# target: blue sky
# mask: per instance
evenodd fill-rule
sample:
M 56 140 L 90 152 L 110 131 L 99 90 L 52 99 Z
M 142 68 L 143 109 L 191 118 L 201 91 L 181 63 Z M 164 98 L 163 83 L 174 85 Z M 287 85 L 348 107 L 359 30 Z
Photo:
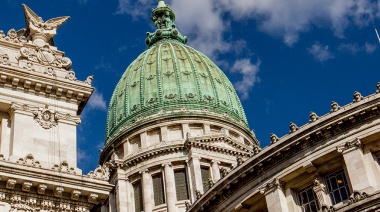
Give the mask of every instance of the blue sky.
M 263 147 L 269 144 L 269 134 L 273 132 L 280 137 L 288 133 L 290 121 L 302 126 L 308 122 L 310 112 L 314 111 L 320 116 L 329 112 L 331 102 L 335 101 L 340 105 L 346 105 L 352 101 L 354 91 L 358 91 L 364 96 L 374 93 L 380 77 L 380 46 L 373 28 L 376 24 L 380 29 L 380 2 L 368 0 L 195 0 L 173 0 L 168 2 L 176 14 L 176 25 L 180 32 L 189 37 L 189 45 L 206 54 L 225 72 L 234 85 L 241 99 L 250 125 Z M 150 20 L 150 10 L 158 4 L 156 0 L 52 0 L 47 1 L 19 0 L 9 0 L 1 2 L 0 13 L 0 29 L 6 33 L 11 28 L 20 29 L 26 27 L 21 3 L 26 4 L 45 20 L 60 16 L 72 16 L 60 29 L 55 37 L 55 43 L 59 50 L 64 51 L 73 62 L 72 68 L 76 73 L 77 78 L 83 80 L 90 75 L 95 75 L 93 84 L 96 90 L 82 115 L 83 119 L 78 128 L 78 144 L 79 166 L 85 174 L 97 166 L 99 151 L 104 142 L 104 133 L 107 107 L 114 88 L 125 69 L 146 47 L 144 40 L 148 31 L 153 32 L 154 27 Z

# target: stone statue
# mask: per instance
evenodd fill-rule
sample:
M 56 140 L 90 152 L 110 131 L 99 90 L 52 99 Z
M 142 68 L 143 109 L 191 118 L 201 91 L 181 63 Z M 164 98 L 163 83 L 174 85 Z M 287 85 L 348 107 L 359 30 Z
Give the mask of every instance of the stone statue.
M 289 126 L 290 130 L 290 133 L 293 133 L 298 130 L 298 128 L 296 124 L 292 122 L 291 122 Z
M 310 112 L 310 116 L 309 114 L 310 120 L 309 121 L 310 123 L 314 122 L 319 118 L 316 114 L 315 112 Z
M 334 100 L 331 104 L 331 108 L 330 112 L 335 112 L 339 110 L 340 108 L 340 107 Z
M 359 92 L 355 91 L 353 97 L 354 95 L 354 99 L 353 102 L 355 103 L 361 101 L 363 98 L 361 94 Z

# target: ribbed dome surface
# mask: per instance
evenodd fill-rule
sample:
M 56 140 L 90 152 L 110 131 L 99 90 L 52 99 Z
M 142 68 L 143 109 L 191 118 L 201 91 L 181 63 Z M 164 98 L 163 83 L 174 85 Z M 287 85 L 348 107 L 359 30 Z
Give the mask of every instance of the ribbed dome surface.
M 117 85 L 112 96 L 109 107 L 106 134 L 106 139 L 119 131 L 121 127 L 130 125 L 135 123 L 137 119 L 145 118 L 166 111 L 186 110 L 188 113 L 176 113 L 176 116 L 189 116 L 190 113 L 198 116 L 216 114 L 225 115 L 243 124 L 248 129 L 247 121 L 240 101 L 231 83 L 224 74 L 208 57 L 192 48 L 176 40 L 167 38 L 159 41 L 152 45 L 135 60 L 129 66 L 124 73 Z

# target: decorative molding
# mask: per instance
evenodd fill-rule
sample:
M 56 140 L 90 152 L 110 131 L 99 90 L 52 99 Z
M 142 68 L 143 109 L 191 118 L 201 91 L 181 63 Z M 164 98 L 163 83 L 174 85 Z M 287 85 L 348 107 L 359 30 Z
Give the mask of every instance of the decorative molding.
M 77 190 L 73 190 L 71 193 L 71 200 L 79 200 L 80 194 L 81 196 L 81 191 Z
M 355 139 L 355 140 L 350 142 L 346 142 L 346 143 L 336 147 L 338 152 L 343 154 L 348 151 L 346 150 L 355 149 L 360 149 L 362 148 L 362 144 L 359 138 Z
M 228 170 L 225 168 L 221 168 L 220 171 L 222 179 L 224 177 L 228 174 Z
M 44 128 L 45 129 L 49 129 L 53 127 L 53 126 L 57 126 L 57 121 L 55 117 L 55 111 L 53 110 L 42 108 L 41 108 L 36 111 L 32 111 L 35 116 L 34 118 L 36 122 L 40 124 L 40 126 Z
M 76 124 L 80 124 L 81 122 L 81 116 L 79 115 L 73 115 L 66 113 L 64 113 L 56 112 L 55 116 L 57 120 L 64 120 L 68 121 L 73 122 Z
M 55 188 L 54 192 L 54 196 L 60 198 L 62 197 L 62 193 L 64 192 L 64 188 L 60 186 L 59 186 Z
M 198 190 L 195 191 L 196 198 L 197 200 L 201 198 L 202 197 L 202 193 Z
M 16 30 L 14 29 L 10 29 L 7 33 L 7 35 L 6 36 L 2 30 L 0 30 L 0 41 L 5 41 L 10 43 L 19 44 L 26 43 L 27 41 L 25 37 L 25 36 L 22 35 L 18 36 L 18 34 Z
M 185 201 L 185 208 L 186 212 L 189 211 L 190 207 L 191 209 L 191 204 L 187 201 Z
M 89 85 L 91 86 L 94 76 L 92 75 L 90 76 L 88 76 L 84 82 Z
M 46 188 L 47 190 L 47 185 L 45 184 L 39 184 L 37 188 L 37 193 L 40 194 L 45 194 Z
M 243 158 L 241 156 L 237 156 L 239 157 L 236 157 L 237 164 L 236 167 L 237 167 L 243 164 L 244 162 Z
M 277 178 L 274 178 L 273 180 L 265 184 L 263 187 L 259 188 L 260 193 L 265 195 L 272 191 L 276 189 L 283 189 L 284 183 Z
M 366 192 L 360 192 L 356 190 L 354 190 L 354 191 L 351 195 L 349 199 L 349 203 L 348 203 L 349 205 L 355 203 L 359 201 L 367 198 L 368 196 Z
M 109 180 L 110 170 L 110 166 L 112 166 L 113 165 L 109 163 L 105 163 L 103 166 L 99 165 L 94 171 L 90 171 L 87 175 L 89 177 L 93 179 L 97 179 L 107 181 Z
M 32 185 L 32 182 L 28 181 L 24 181 L 22 184 L 22 191 L 29 192 Z
M 208 178 L 208 182 L 207 182 L 208 184 L 208 188 L 211 189 L 214 185 L 215 184 L 211 178 Z
M 10 62 L 8 54 L 0 54 L 0 64 L 5 65 L 6 65 L 10 66 L 11 64 L 11 62 Z
M 74 167 L 70 167 L 67 161 L 63 161 L 59 164 L 54 164 L 54 166 L 52 168 L 53 170 L 58 172 L 65 173 L 73 175 L 77 174 L 76 173 L 76 172 Z
M 98 194 L 92 193 L 90 193 L 88 197 L 88 202 L 93 204 L 97 204 L 98 200 Z
M 37 168 L 41 167 L 41 166 L 40 162 L 35 160 L 33 155 L 31 154 L 29 154 L 24 157 L 25 158 L 19 158 L 21 159 L 17 160 L 17 164 L 18 163 L 22 165 L 25 166 L 37 167 Z
M 15 186 L 17 182 L 16 179 L 10 178 L 6 181 L 6 188 L 9 189 L 14 189 Z

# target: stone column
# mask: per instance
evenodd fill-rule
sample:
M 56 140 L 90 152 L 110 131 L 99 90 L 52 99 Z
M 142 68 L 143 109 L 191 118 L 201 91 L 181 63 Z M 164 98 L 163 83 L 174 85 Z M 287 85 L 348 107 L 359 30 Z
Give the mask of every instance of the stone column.
M 119 168 L 118 170 L 117 168 L 117 180 L 115 189 L 116 205 L 117 211 L 126 211 L 128 210 L 127 197 L 127 190 L 126 175 L 124 170 Z
M 141 172 L 142 174 L 142 186 L 143 200 L 144 212 L 151 212 L 154 206 L 153 188 L 153 184 L 151 176 L 149 173 L 150 172 L 146 169 Z
M 116 192 L 116 188 L 115 191 L 110 193 L 109 198 L 109 204 L 108 211 L 110 212 L 115 212 L 116 210 L 115 206 L 116 208 L 115 193 L 113 192 Z M 102 212 L 103 212 L 103 205 L 101 211 Z M 107 210 L 105 210 L 106 212 L 107 212 Z
M 331 200 L 329 196 L 325 185 L 321 177 L 317 174 L 314 179 L 314 184 L 313 189 L 317 197 L 320 208 L 324 205 L 328 207 L 332 206 Z
M 219 167 L 218 165 L 220 163 L 217 161 L 215 161 L 213 160 L 211 165 L 213 180 L 215 182 L 219 181 L 220 177 L 221 179 Z
M 260 188 L 260 193 L 264 194 L 267 204 L 268 212 L 286 212 L 290 211 L 288 210 L 286 198 L 283 189 L 283 184 L 277 177 L 270 182 L 264 185 L 264 187 Z
M 126 181 L 127 191 L 127 206 L 128 210 L 126 211 L 133 211 L 134 204 L 133 197 L 133 186 L 129 180 L 128 177 Z
M 366 164 L 365 155 L 363 154 L 361 140 L 357 139 L 351 142 L 347 142 L 343 145 L 337 147 L 337 151 L 341 153 L 344 159 L 351 184 L 354 191 L 364 192 L 369 193 L 374 193 L 376 186 L 376 176 L 374 176 L 372 170 L 371 172 L 371 167 Z
M 165 183 L 166 193 L 166 200 L 167 204 L 168 212 L 176 212 L 177 210 L 176 205 L 175 205 L 177 200 L 176 197 L 176 192 L 175 183 L 174 172 L 172 168 L 170 163 L 162 165 L 164 166 Z
M 195 197 L 195 193 L 197 190 L 201 192 L 202 194 L 204 193 L 203 188 L 201 170 L 200 164 L 200 160 L 199 156 L 192 156 L 188 163 L 189 164 L 191 179 L 193 191 L 192 192 L 192 196 Z

